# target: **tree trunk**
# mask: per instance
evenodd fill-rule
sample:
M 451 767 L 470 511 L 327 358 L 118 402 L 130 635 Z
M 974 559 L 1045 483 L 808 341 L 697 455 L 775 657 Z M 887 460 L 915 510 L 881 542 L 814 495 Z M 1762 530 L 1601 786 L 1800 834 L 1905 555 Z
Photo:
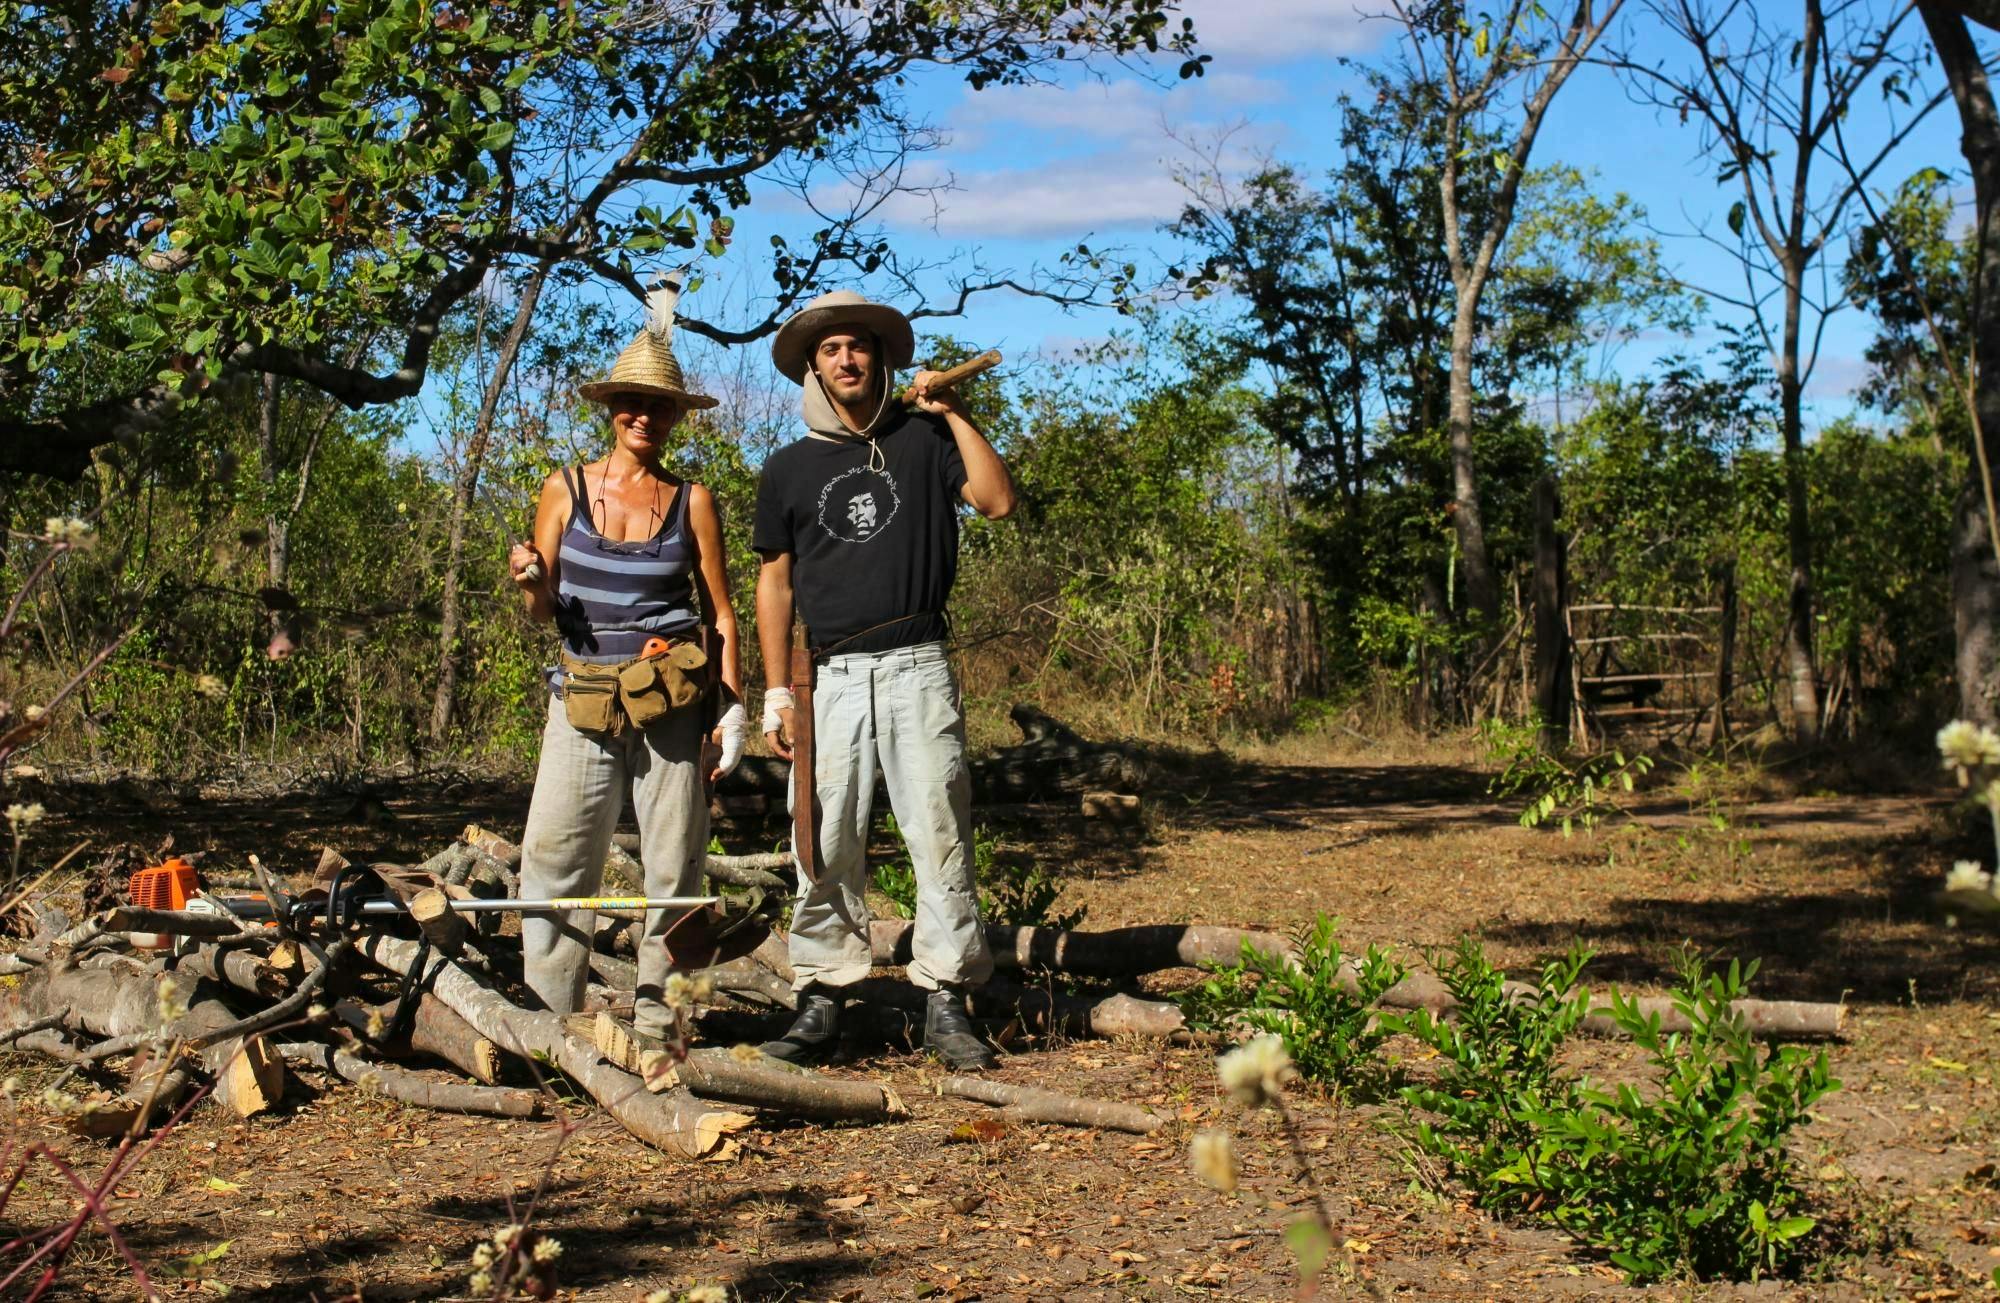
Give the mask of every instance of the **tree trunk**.
M 1974 299 L 1974 446 L 1967 483 L 1958 495 L 1951 538 L 1951 575 L 1960 717 L 1990 725 L 2000 724 L 2000 554 L 1993 516 L 1992 466 L 2000 459 L 2000 120 L 1983 63 L 1962 18 L 1934 0 L 1924 0 L 1917 6 L 1936 46 L 1961 116 L 1961 145 L 1974 183 L 1977 263 Z M 1974 11 L 1979 22 L 2000 22 L 2000 13 Z
M 1776 366 L 1781 398 L 1784 473 L 1787 501 L 1787 544 L 1790 569 L 1785 647 L 1793 737 L 1808 745 L 1819 740 L 1820 718 L 1814 645 L 1815 619 L 1812 580 L 1812 548 L 1807 470 L 1802 427 L 1802 384 L 1799 374 L 1799 345 L 1802 308 L 1802 266 L 1793 265 L 1785 272 L 1785 314 L 1780 355 Z
M 1448 405 L 1448 427 L 1453 479 L 1453 520 L 1458 543 L 1467 611 L 1481 632 L 1479 646 L 1482 653 L 1498 632 L 1500 598 L 1498 584 L 1491 565 L 1475 464 L 1472 365 L 1475 323 L 1483 280 L 1458 294 L 1453 330 Z
M 1544 475 L 1537 483 L 1535 495 L 1534 648 L 1535 705 L 1541 721 L 1542 743 L 1546 749 L 1558 750 L 1566 743 L 1569 730 L 1570 642 L 1564 619 L 1566 600 L 1566 541 L 1556 527 L 1559 515 L 1559 490 L 1554 474 Z
M 461 628 L 461 589 L 468 520 L 499 405 L 552 263 L 541 260 L 520 288 L 515 315 L 498 351 L 456 479 L 450 513 L 441 602 L 437 679 L 430 729 L 432 743 L 442 742 L 449 728 L 456 704 L 456 679 Z
M 1953 617 L 1956 637 L 1955 662 L 1959 691 L 1959 717 L 1990 726 L 2000 726 L 2000 566 L 1996 560 L 1983 489 L 1979 484 L 1968 484 L 1959 495 L 1951 538 L 1951 566 Z M 1990 396 L 1982 392 L 1980 403 L 1994 406 L 1993 419 L 2000 422 L 2000 392 Z M 1994 387 L 1995 382 L 1982 379 L 1982 389 Z
M 266 495 L 265 523 L 268 588 L 282 592 L 287 589 L 289 570 L 289 527 L 291 516 L 277 503 L 280 453 L 278 444 L 281 410 L 279 377 L 268 372 L 261 375 L 259 410 L 260 476 Z M 267 650 L 275 658 L 287 657 L 297 646 L 301 631 L 295 607 L 270 610 Z

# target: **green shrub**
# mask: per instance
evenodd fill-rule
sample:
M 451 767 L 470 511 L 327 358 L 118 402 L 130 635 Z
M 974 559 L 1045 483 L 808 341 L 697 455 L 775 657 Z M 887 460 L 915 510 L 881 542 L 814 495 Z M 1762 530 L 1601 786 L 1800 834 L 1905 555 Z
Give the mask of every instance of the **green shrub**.
M 1370 946 L 1357 964 L 1346 960 L 1336 936 L 1338 920 L 1324 914 L 1292 936 L 1295 960 L 1259 950 L 1246 939 L 1239 964 L 1214 968 L 1213 975 L 1176 997 L 1191 1028 L 1222 1031 L 1241 1026 L 1278 1036 L 1302 1076 L 1363 1096 L 1377 1093 L 1389 1080 L 1389 1067 L 1378 1051 L 1389 1033 L 1378 1020 L 1374 1004 L 1407 971 L 1378 947 Z
M 1632 793 L 1636 776 L 1644 776 L 1653 766 L 1652 758 L 1642 755 L 1627 756 L 1620 750 L 1569 760 L 1542 748 L 1539 722 L 1533 718 L 1518 726 L 1494 717 L 1479 725 L 1489 760 L 1503 767 L 1488 785 L 1488 794 L 1501 801 L 1527 799 L 1517 818 L 1521 826 L 1530 828 L 1558 822 L 1566 838 L 1579 826 L 1589 832 L 1610 813 L 1622 813 L 1615 792 Z
M 1803 1198 L 1791 1179 L 1785 1141 L 1816 1101 L 1835 1088 L 1824 1053 L 1759 1045 L 1730 1004 L 1744 996 L 1757 965 L 1711 974 L 1694 955 L 1683 955 L 1673 1003 L 1692 1028 L 1686 1034 L 1662 1034 L 1659 1015 L 1642 1013 L 1635 1001 L 1613 994 L 1610 1016 L 1647 1056 L 1658 1088 L 1605 1087 L 1558 1072 L 1560 1046 L 1589 1010 L 1577 980 L 1589 953 L 1580 948 L 1544 969 L 1532 998 L 1509 1000 L 1499 976 L 1473 942 L 1464 941 L 1438 971 L 1462 1006 L 1449 1024 L 1421 1011 L 1383 1018 L 1439 1053 L 1439 1078 L 1403 1091 L 1415 1145 L 1469 1179 L 1482 1206 L 1536 1216 L 1605 1251 L 1636 1283 L 1683 1271 L 1698 1277 L 1743 1278 L 1783 1269 L 1815 1222 L 1797 1211 Z

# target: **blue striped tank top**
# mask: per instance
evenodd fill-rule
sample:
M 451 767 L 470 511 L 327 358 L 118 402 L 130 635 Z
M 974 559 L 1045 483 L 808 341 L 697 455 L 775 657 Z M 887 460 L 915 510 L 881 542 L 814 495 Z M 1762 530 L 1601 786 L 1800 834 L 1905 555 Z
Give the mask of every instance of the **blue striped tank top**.
M 647 638 L 684 633 L 697 625 L 692 569 L 695 551 L 687 520 L 691 485 L 684 481 L 658 532 L 649 541 L 623 542 L 605 538 L 592 521 L 582 468 L 577 468 L 569 481 L 573 506 L 560 546 L 557 625 L 570 656 L 588 663 L 618 663 L 638 656 Z

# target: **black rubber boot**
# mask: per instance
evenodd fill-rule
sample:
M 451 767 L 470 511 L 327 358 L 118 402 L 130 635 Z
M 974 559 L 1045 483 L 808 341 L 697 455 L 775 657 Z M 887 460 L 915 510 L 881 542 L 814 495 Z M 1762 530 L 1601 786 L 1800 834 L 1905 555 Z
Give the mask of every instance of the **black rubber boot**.
M 796 1019 L 781 1037 L 760 1046 L 761 1053 L 783 1062 L 802 1065 L 823 1062 L 832 1057 L 838 1047 L 840 1038 L 839 1025 L 842 1002 L 818 986 L 802 991 Z
M 976 1032 L 967 1013 L 963 995 L 948 989 L 941 989 L 931 993 L 926 1001 L 924 1039 L 925 1050 L 955 1071 L 985 1070 L 995 1066 L 997 1058 Z

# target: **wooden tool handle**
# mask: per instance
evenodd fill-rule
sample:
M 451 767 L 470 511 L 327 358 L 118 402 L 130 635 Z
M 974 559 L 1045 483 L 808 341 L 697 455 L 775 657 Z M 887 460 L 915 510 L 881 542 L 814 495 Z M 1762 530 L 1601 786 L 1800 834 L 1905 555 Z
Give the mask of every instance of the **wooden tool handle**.
M 933 380 L 930 388 L 933 393 L 952 388 L 958 384 L 994 368 L 1002 362 L 1002 354 L 996 350 L 988 350 L 959 365 L 946 370 Z M 905 389 L 901 401 L 907 405 L 915 401 L 916 389 L 912 386 Z
M 792 734 L 793 760 L 792 783 L 793 824 L 793 849 L 797 865 L 807 882 L 817 883 L 819 875 L 817 853 L 818 817 L 813 690 L 815 669 L 809 648 L 797 647 L 791 653 L 790 676 L 795 702 Z

